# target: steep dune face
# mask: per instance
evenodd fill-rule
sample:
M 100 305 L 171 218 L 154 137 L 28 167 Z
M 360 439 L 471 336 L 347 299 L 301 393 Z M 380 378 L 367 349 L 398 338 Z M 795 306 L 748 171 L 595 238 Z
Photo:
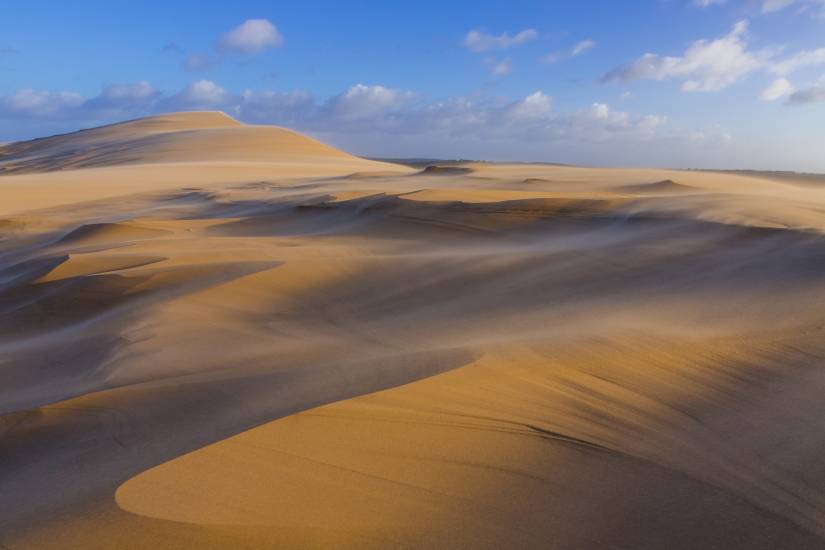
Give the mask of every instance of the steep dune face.
M 226 164 L 186 160 L 0 177 L 0 195 L 30 184 L 88 193 L 35 211 L 18 204 L 0 226 L 0 543 L 10 548 L 178 547 L 183 548 L 337 547 L 732 548 L 822 548 L 825 540 L 825 483 L 821 474 L 825 292 L 825 196 L 817 189 L 736 174 L 479 164 L 419 172 L 334 154 L 316 158 L 318 149 L 300 141 L 318 161 L 244 160 L 240 150 L 221 149 Z M 146 139 L 169 139 L 156 155 L 176 155 L 177 138 L 206 158 L 213 133 L 250 130 L 218 116 L 202 131 L 149 120 Z M 157 189 L 129 183 L 150 176 L 167 180 Z M 113 181 L 126 188 L 107 196 Z

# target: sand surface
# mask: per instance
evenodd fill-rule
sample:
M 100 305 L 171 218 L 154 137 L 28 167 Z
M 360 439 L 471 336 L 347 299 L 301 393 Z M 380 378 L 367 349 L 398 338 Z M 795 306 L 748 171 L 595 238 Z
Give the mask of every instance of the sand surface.
M 825 548 L 825 369 L 825 189 L 766 174 L 486 164 L 423 170 L 359 159 L 287 130 L 243 125 L 220 113 L 192 113 L 161 116 L 0 148 L 0 548 L 679 548 Z

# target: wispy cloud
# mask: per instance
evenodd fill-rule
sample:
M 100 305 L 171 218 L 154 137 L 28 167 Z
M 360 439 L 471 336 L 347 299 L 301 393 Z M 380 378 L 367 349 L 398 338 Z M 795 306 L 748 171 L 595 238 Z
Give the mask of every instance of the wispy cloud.
M 769 67 L 771 71 L 778 75 L 787 75 L 805 67 L 820 64 L 825 64 L 825 47 L 813 50 L 803 50 L 791 56 L 786 59 L 774 62 Z
M 780 11 L 796 5 L 796 12 L 802 14 L 812 13 L 819 17 L 825 17 L 825 0 L 762 0 L 762 13 L 768 14 Z
M 567 50 L 551 52 L 542 57 L 541 61 L 546 64 L 551 64 L 562 60 L 579 56 L 591 50 L 597 46 L 597 42 L 591 39 L 585 39 L 575 44 Z
M 500 35 L 491 35 L 478 30 L 473 30 L 467 33 L 463 41 L 464 47 L 474 52 L 482 52 L 495 49 L 507 49 L 527 42 L 538 38 L 538 32 L 533 29 L 525 29 L 512 36 L 505 32 Z
M 689 92 L 700 91 L 704 92 L 720 90 L 735 83 L 745 76 L 763 67 L 766 61 L 764 55 L 748 51 L 745 39 L 748 27 L 747 20 L 736 23 L 729 34 L 714 40 L 697 40 L 679 56 L 664 56 L 648 53 L 629 65 L 612 70 L 602 77 L 602 82 L 623 82 L 640 79 L 650 79 L 654 80 L 675 79 L 682 80 L 682 90 Z
M 533 29 L 525 29 L 512 36 L 505 32 L 500 35 L 491 35 L 478 30 L 469 31 L 463 41 L 463 46 L 474 53 L 479 53 L 494 50 L 505 50 L 538 38 L 538 32 Z M 493 57 L 487 57 L 482 62 L 492 76 L 499 78 L 509 75 L 512 71 L 513 63 L 510 57 L 501 58 Z
M 762 13 L 768 13 L 778 11 L 790 6 L 794 4 L 796 0 L 763 0 L 762 5 Z
M 485 62 L 489 69 L 490 75 L 497 77 L 503 77 L 509 75 L 512 71 L 512 59 L 508 57 L 500 60 L 495 58 L 488 58 Z
M 586 39 L 579 42 L 573 47 L 571 51 L 571 55 L 575 57 L 584 53 L 594 48 L 597 44 L 594 40 L 590 39 Z

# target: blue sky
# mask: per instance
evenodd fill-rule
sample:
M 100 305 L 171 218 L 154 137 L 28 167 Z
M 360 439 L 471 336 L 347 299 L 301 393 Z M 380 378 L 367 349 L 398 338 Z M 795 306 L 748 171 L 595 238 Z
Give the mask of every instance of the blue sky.
M 6 2 L 0 22 L 0 140 L 26 139 L 171 110 L 220 109 L 247 122 L 286 125 L 356 153 L 377 156 L 535 160 L 600 165 L 785 169 L 825 172 L 825 0 L 699 0 L 483 2 L 323 2 L 51 1 Z

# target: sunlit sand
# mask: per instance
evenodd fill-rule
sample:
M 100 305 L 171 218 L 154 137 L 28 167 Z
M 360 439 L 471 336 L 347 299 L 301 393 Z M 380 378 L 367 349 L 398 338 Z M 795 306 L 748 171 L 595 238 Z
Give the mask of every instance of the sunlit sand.
M 220 112 L 163 115 L 0 148 L 0 464 L 3 543 L 12 548 L 390 548 L 822 548 L 825 538 L 825 481 L 822 464 L 825 376 L 820 367 L 825 348 L 825 196 L 817 186 L 774 174 L 469 163 L 427 169 L 363 160 L 283 128 L 243 125 Z

